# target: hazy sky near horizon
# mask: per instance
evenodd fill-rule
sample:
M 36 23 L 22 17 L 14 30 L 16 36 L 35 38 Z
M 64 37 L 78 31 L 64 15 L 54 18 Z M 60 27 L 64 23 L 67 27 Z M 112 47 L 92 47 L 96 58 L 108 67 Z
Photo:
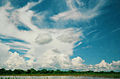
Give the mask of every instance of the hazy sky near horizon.
M 83 70 L 106 71 L 114 70 L 115 71 L 120 71 L 120 9 L 119 11 L 120 5 L 120 1 L 118 0 L 0 0 L 0 68 L 13 69 L 17 68 L 24 69 L 32 68 L 39 69 L 43 68 L 52 69 L 68 69 Z

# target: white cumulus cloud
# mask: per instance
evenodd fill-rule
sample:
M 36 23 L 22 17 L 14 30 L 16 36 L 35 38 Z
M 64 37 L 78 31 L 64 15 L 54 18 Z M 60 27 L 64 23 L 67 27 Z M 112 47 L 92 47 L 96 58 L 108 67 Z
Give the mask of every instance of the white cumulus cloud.
M 1 43 L 0 44 L 0 68 L 3 67 L 4 67 L 4 63 L 8 58 L 9 56 L 9 52 L 8 54 L 9 47 Z
M 25 69 L 26 67 L 25 66 L 26 64 L 24 59 L 22 58 L 24 57 L 20 57 L 18 53 L 14 52 L 16 53 L 11 53 L 10 51 L 10 55 L 8 59 L 5 63 L 5 64 L 8 70 L 9 69 Z

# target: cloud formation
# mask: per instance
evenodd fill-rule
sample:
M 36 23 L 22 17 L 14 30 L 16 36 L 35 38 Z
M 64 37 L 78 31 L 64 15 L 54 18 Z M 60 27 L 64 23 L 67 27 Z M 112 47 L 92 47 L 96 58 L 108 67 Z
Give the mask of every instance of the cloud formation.
M 94 6 L 91 10 L 91 8 L 86 10 L 87 11 L 82 11 L 81 7 L 83 7 L 84 5 L 85 4 L 81 1 L 77 0 L 66 0 L 66 2 L 68 6 L 69 10 L 64 12 L 58 13 L 60 14 L 55 15 L 52 17 L 50 18 L 54 20 L 54 21 L 65 20 L 86 20 L 91 19 L 98 15 L 99 15 L 98 9 L 104 5 L 105 1 L 103 0 L 99 0 L 95 7 Z M 80 6 L 78 9 L 75 4 L 76 3 Z
M 8 59 L 5 63 L 7 69 L 25 69 L 25 67 L 26 63 L 23 57 L 20 57 L 18 53 L 14 52 L 14 53 L 9 52 L 10 54 L 9 58 Z
M 43 44 L 44 44 L 48 43 L 52 41 L 52 39 L 51 35 L 46 33 L 47 34 L 44 33 L 42 33 L 38 35 L 35 40 L 36 40 L 36 43 Z
M 17 9 L 13 8 L 9 2 L 4 6 L 0 7 L 0 55 L 0 67 L 3 67 L 9 69 L 25 69 L 32 68 L 32 67 L 36 69 L 43 68 L 62 69 L 71 69 L 86 70 L 103 71 L 116 70 L 114 71 L 120 70 L 119 65 L 120 65 L 120 61 L 114 61 L 110 64 L 105 62 L 104 59 L 101 63 L 94 65 L 90 65 L 82 64 L 86 61 L 80 57 L 79 56 L 71 59 L 70 56 L 74 55 L 73 50 L 74 52 L 73 48 L 78 46 L 82 44 L 82 41 L 85 36 L 84 37 L 83 29 L 81 28 L 65 28 L 63 25 L 64 28 L 38 28 L 43 26 L 41 25 L 48 24 L 45 20 L 46 16 L 48 12 L 41 12 L 37 14 L 36 12 L 30 9 L 30 8 L 36 5 L 41 3 L 42 1 L 41 0 L 37 2 L 32 2 L 21 8 Z M 73 20 L 86 20 L 91 19 L 98 15 L 98 9 L 104 4 L 103 0 L 98 1 L 98 2 L 94 8 L 90 9 L 89 9 L 84 12 L 78 9 L 74 3 L 76 2 L 80 7 L 84 6 L 84 3 L 78 0 L 66 0 L 67 5 L 69 9 L 67 11 L 58 13 L 58 14 L 50 16 L 48 18 L 56 23 L 61 20 L 64 24 L 64 21 Z M 16 52 L 12 52 L 8 51 L 11 49 L 22 50 L 26 51 L 24 55 L 19 54 L 21 53 Z M 23 23 L 23 27 L 27 27 L 31 30 L 21 30 L 16 26 L 22 25 Z M 39 27 L 34 24 L 33 16 L 34 18 L 36 16 Z M 8 42 L 8 41 L 8 37 L 10 41 L 10 36 L 12 40 L 13 38 L 12 42 Z M 6 42 L 1 41 L 3 38 L 7 41 Z M 75 46 L 74 44 L 79 41 L 79 43 Z M 24 59 L 26 58 L 30 58 L 28 60 Z M 18 39 L 20 40 L 18 42 L 17 38 Z
M 8 53 L 9 47 L 1 43 L 0 44 L 0 68 L 3 67 L 4 67 L 4 62 L 6 62 L 8 57 L 9 57 L 9 51 Z

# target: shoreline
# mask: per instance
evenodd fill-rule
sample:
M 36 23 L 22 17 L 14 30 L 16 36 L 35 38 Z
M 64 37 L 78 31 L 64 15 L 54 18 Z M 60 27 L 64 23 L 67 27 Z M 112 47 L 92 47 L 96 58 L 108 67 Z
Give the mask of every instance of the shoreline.
M 95 75 L 91 75 L 85 74 L 77 75 L 73 74 L 75 75 L 69 74 L 66 75 L 65 73 L 64 75 L 60 74 L 53 74 L 55 75 L 51 74 L 35 74 L 37 75 L 33 74 L 32 75 L 26 74 L 27 75 L 23 74 L 21 75 L 0 75 L 0 77 L 3 76 L 11 76 L 9 77 L 14 76 L 74 76 L 78 77 L 76 76 L 80 77 L 78 76 L 91 77 L 97 77 L 110 78 L 120 78 L 120 75 L 119 74 L 115 75 L 109 75 L 111 74 L 107 75 L 103 75 L 101 74 Z

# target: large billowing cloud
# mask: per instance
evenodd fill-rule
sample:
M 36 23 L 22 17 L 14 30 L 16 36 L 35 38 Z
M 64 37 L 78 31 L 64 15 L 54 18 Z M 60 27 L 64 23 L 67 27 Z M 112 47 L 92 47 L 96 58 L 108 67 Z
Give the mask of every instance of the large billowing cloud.
M 4 62 L 6 62 L 6 60 L 7 60 L 9 56 L 9 51 L 8 53 L 9 47 L 1 43 L 0 44 L 0 68 L 3 67 L 4 67 Z
M 15 68 L 23 69 L 27 69 L 32 67 L 36 69 L 43 68 L 62 69 L 69 69 L 88 70 L 100 71 L 117 70 L 115 71 L 120 70 L 119 64 L 120 66 L 120 61 L 114 61 L 110 64 L 105 62 L 104 59 L 101 63 L 94 65 L 88 65 L 82 64 L 86 61 L 80 57 L 79 56 L 72 59 L 69 57 L 74 54 L 73 52 L 73 48 L 82 44 L 82 40 L 84 40 L 85 35 L 84 37 L 83 29 L 81 28 L 66 28 L 63 26 L 59 26 L 63 28 L 45 28 L 41 25 L 50 25 L 45 21 L 46 17 L 46 15 L 50 12 L 44 11 L 45 12 L 36 13 L 32 10 L 30 8 L 42 2 L 42 0 L 41 0 L 37 2 L 32 2 L 21 8 L 17 9 L 13 8 L 9 2 L 5 5 L 1 7 L 0 8 L 0 67 L 3 67 L 9 69 L 17 69 Z M 84 6 L 84 3 L 78 0 L 66 0 L 67 7 L 69 8 L 66 12 L 61 12 L 52 16 L 47 17 L 53 21 L 57 24 L 61 20 L 65 26 L 64 21 L 73 20 L 86 20 L 91 19 L 98 15 L 99 14 L 98 9 L 104 4 L 103 0 L 98 1 L 96 5 L 92 8 L 85 10 L 87 11 L 82 11 L 80 7 Z M 74 3 L 76 3 L 80 6 L 78 10 L 78 7 L 77 9 Z M 16 52 L 12 52 L 8 51 L 11 49 L 17 50 Z M 38 20 L 36 21 L 32 20 L 34 16 Z M 79 43 L 75 46 L 74 44 L 79 41 Z M 37 24 L 39 26 L 37 26 L 33 24 Z M 24 52 L 26 53 L 22 54 L 20 54 Z M 54 22 L 53 25 L 54 27 Z
M 10 51 L 10 55 L 8 59 L 5 63 L 7 69 L 25 69 L 26 68 L 25 64 L 26 66 L 26 63 L 23 57 L 20 57 L 18 53 L 14 52 L 16 53 L 11 53 Z

